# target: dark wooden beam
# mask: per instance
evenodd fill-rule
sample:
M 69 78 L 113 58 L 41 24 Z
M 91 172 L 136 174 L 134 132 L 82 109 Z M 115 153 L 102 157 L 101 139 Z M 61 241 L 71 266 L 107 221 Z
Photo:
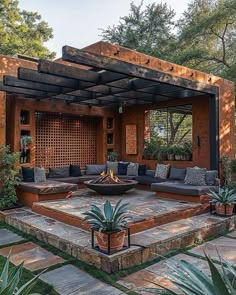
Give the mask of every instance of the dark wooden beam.
M 62 47 L 62 59 L 66 61 L 77 63 L 89 66 L 96 67 L 107 70 L 136 77 L 168 84 L 178 86 L 211 94 L 215 94 L 217 90 L 217 87 L 204 83 L 191 80 L 165 73 L 145 67 L 133 64 L 127 62 L 104 56 L 67 46 Z
M 64 87 L 72 89 L 78 89 L 80 85 L 80 87 L 88 87 L 93 85 L 93 83 L 80 81 L 73 79 L 66 78 L 58 76 L 46 74 L 38 73 L 37 71 L 25 68 L 20 67 L 19 69 L 18 67 L 18 78 L 24 80 L 30 81 L 34 81 L 40 83 L 50 84 Z
M 111 81 L 115 81 L 126 78 L 126 75 L 125 75 L 118 73 L 114 73 L 109 71 L 105 71 L 101 73 L 93 72 L 95 71 L 81 69 L 77 67 L 70 66 L 46 60 L 39 60 L 38 67 L 38 71 L 42 73 L 50 74 L 67 78 L 71 78 L 84 81 L 90 82 L 96 84 L 102 84 L 107 83 Z
M 7 86 L 9 86 L 21 88 L 25 88 L 30 89 L 43 91 L 55 93 L 64 93 L 70 91 L 71 91 L 71 89 L 58 86 L 45 84 L 31 81 L 21 80 L 20 80 L 15 77 L 6 75 L 4 76 L 3 77 L 3 84 Z
M 7 86 L 2 83 L 4 82 L 0 82 L 0 90 L 3 91 L 10 93 L 19 94 L 27 95 L 32 96 L 38 98 L 44 98 L 48 97 L 53 93 L 47 93 L 49 92 L 35 90 L 22 88 Z

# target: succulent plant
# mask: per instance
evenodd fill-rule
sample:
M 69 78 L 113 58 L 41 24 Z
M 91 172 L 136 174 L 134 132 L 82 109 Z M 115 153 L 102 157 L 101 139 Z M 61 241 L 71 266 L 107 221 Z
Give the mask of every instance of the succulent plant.
M 10 253 L 9 255 L 4 266 L 1 274 L 0 275 L 0 294 L 5 295 L 26 295 L 30 294 L 30 292 L 35 284 L 37 279 L 42 273 L 41 273 L 34 277 L 19 288 L 17 287 L 20 282 L 22 272 L 24 263 L 23 262 L 17 266 L 10 270 L 9 271 L 10 257 Z
M 230 189 L 227 187 L 223 188 L 219 188 L 219 192 L 214 192 L 210 190 L 210 193 L 207 194 L 210 196 L 210 200 L 211 202 L 216 204 L 216 206 L 223 205 L 225 204 L 230 205 L 236 202 L 236 194 L 234 189 Z
M 175 295 L 181 294 L 186 295 L 235 295 L 236 293 L 235 285 L 236 275 L 236 271 L 232 265 L 227 261 L 223 259 L 219 256 L 221 262 L 220 269 L 214 264 L 209 256 L 205 253 L 206 260 L 207 260 L 211 275 L 211 277 L 206 273 L 202 271 L 195 265 L 187 261 L 183 260 L 174 262 L 174 259 L 166 263 L 170 271 L 166 277 L 178 288 L 178 291 L 169 288 L 155 283 L 159 288 L 148 288 L 142 289 L 152 294 Z
M 91 209 L 82 214 L 86 215 L 85 216 L 85 219 L 92 227 L 97 229 L 101 232 L 111 232 L 123 229 L 123 228 L 127 223 L 127 219 L 131 217 L 127 214 L 128 207 L 128 203 L 121 204 L 121 200 L 119 200 L 114 208 L 113 208 L 111 204 L 108 200 L 104 203 L 104 207 L 103 211 L 95 205 L 91 205 Z

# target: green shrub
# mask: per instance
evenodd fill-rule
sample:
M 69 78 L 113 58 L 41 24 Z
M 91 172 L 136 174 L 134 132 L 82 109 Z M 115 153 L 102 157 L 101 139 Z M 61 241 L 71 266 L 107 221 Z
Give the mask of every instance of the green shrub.
M 19 159 L 19 153 L 11 153 L 10 151 L 10 147 L 8 146 L 0 145 L 0 208 L 7 208 L 12 206 L 17 200 L 15 188 L 15 186 L 17 183 L 17 178 L 16 176 L 17 172 L 17 167 L 16 165 Z

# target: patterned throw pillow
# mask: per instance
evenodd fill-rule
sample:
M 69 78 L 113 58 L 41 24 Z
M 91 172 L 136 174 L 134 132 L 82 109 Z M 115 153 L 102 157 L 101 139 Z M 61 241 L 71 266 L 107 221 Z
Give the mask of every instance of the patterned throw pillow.
M 206 185 L 206 181 L 205 179 L 207 170 L 205 169 L 207 168 L 187 168 L 186 176 L 185 179 L 184 183 L 186 184 L 199 186 Z
M 137 163 L 129 163 L 128 167 L 127 168 L 127 174 L 125 175 L 130 176 L 138 176 L 138 174 L 139 164 Z
M 155 173 L 155 177 L 165 179 L 168 177 L 169 172 L 170 168 L 170 164 L 164 165 L 166 164 L 157 164 L 156 170 Z
M 34 170 L 34 179 L 35 183 L 46 182 L 46 176 L 45 169 L 43 168 L 35 167 Z

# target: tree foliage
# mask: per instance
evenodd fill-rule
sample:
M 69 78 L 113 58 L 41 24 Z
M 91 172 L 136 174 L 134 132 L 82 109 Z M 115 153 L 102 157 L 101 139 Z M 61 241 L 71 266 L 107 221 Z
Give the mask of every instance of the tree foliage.
M 30 12 L 23 10 L 19 9 L 17 0 L 0 0 L 0 53 L 3 54 L 13 56 L 17 54 L 21 54 L 30 56 L 35 57 L 47 58 L 51 59 L 55 57 L 55 53 L 48 50 L 44 45 L 45 42 L 49 40 L 53 37 L 52 30 L 45 21 L 42 20 L 40 15 L 36 12 Z
M 132 49 L 180 64 L 199 70 L 217 75 L 236 82 L 236 0 L 192 0 L 178 21 L 174 21 L 175 12 L 165 4 L 156 4 L 154 3 L 144 7 L 143 1 L 138 7 L 132 2 L 129 15 L 121 18 L 119 24 L 115 26 L 113 25 L 102 31 L 103 39 Z
M 174 30 L 174 20 L 175 12 L 165 4 L 159 3 L 155 4 L 155 3 L 148 5 L 144 8 L 143 1 L 138 6 L 133 3 L 131 3 L 129 16 L 120 17 L 120 21 L 117 26 L 113 25 L 102 31 L 102 35 L 103 39 L 141 52 L 162 58 L 165 58 L 174 39 L 173 28 Z

